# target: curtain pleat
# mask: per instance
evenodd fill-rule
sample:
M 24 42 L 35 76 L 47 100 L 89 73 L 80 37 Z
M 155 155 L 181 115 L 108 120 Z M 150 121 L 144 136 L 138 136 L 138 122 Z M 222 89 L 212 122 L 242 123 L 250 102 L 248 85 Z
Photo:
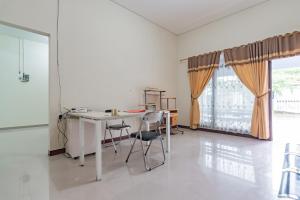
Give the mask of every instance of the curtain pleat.
M 224 50 L 225 64 L 227 66 L 231 66 L 244 85 L 255 95 L 255 103 L 253 109 L 251 131 L 253 136 L 262 139 L 267 139 L 270 137 L 269 122 L 269 115 L 268 111 L 269 107 L 268 92 L 268 61 L 272 59 L 292 56 L 300 54 L 300 32 L 295 32 L 273 37 L 242 46 Z M 195 56 L 188 58 L 188 68 L 191 92 L 191 99 L 192 103 L 190 115 L 190 124 L 191 128 L 197 128 L 200 122 L 200 111 L 198 99 L 211 77 L 214 71 L 214 68 L 219 66 L 220 57 L 221 51 Z
M 240 79 L 243 84 L 255 95 L 255 101 L 252 115 L 251 128 L 251 134 L 255 137 L 261 139 L 269 139 L 270 135 L 269 124 L 269 101 L 268 96 L 269 92 L 268 79 L 268 63 L 265 61 L 255 61 L 257 62 L 252 62 L 248 64 L 236 65 L 231 65 L 237 75 Z
M 188 70 L 189 72 L 214 67 L 218 67 L 220 59 L 221 51 L 215 51 L 217 52 L 213 52 L 201 55 L 190 57 L 188 59 Z
M 227 66 L 235 65 L 240 64 L 247 64 L 255 60 L 262 60 L 266 61 L 277 58 L 281 58 L 293 56 L 300 54 L 300 32 L 294 32 L 283 35 L 275 36 L 270 38 L 245 45 L 224 50 L 225 61 Z
M 201 94 L 205 88 L 212 76 L 215 68 L 213 66 L 209 68 L 189 72 L 189 79 L 191 91 L 191 101 L 190 120 L 190 128 L 194 129 L 198 128 L 198 127 L 200 123 L 200 108 L 198 99 Z
M 188 60 L 188 71 L 190 86 L 191 94 L 191 98 L 190 121 L 190 127 L 193 129 L 199 128 L 198 127 L 200 123 L 200 108 L 198 99 L 201 94 L 205 88 L 212 76 L 214 71 L 215 67 L 219 66 L 221 51 L 216 51 L 218 52 L 213 52 L 197 56 L 189 57 Z

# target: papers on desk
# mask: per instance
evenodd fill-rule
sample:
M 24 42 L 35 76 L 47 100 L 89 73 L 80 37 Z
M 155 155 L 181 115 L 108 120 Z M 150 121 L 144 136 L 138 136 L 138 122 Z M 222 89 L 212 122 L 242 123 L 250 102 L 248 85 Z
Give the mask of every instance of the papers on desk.
M 146 111 L 147 110 L 142 109 L 139 109 L 135 110 L 129 110 L 124 112 L 131 113 L 142 113 Z

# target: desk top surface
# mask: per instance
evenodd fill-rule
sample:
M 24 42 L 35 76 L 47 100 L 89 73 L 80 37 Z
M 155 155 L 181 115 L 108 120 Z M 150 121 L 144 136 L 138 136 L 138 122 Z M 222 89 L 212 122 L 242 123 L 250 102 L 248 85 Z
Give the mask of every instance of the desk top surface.
M 111 113 L 100 112 L 96 111 L 87 111 L 89 112 L 75 113 L 70 113 L 68 114 L 69 116 L 83 118 L 97 120 L 110 120 L 126 118 L 135 117 L 142 117 L 145 113 L 146 112 L 137 113 L 119 112 L 118 111 L 118 115 L 114 116 L 111 115 Z

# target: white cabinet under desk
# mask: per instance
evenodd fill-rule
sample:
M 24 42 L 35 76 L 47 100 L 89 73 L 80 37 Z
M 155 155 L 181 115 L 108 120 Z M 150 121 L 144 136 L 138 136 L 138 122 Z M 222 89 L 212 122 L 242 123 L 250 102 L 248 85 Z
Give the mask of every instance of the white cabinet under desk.
M 69 139 L 67 146 L 68 150 L 72 157 L 76 157 L 76 154 L 78 154 L 78 150 L 79 148 L 80 162 L 80 166 L 84 166 L 85 160 L 85 155 L 94 151 L 96 152 L 96 180 L 100 181 L 102 177 L 102 155 L 101 140 L 103 135 L 102 133 L 105 126 L 101 125 L 107 121 L 119 120 L 123 120 L 132 118 L 136 118 L 141 120 L 145 113 L 136 113 L 120 112 L 116 115 L 113 115 L 102 112 L 92 111 L 84 113 L 69 113 L 70 120 L 77 119 L 77 121 L 67 121 L 69 129 L 67 132 Z M 169 111 L 163 111 L 166 116 L 166 133 L 165 148 L 166 152 L 170 153 L 171 150 L 170 145 L 170 115 Z M 145 127 L 149 130 L 149 124 Z M 92 126 L 96 127 L 93 130 Z M 76 128 L 73 130 L 71 129 Z M 94 134 L 91 133 L 94 132 Z
M 71 117 L 67 118 L 67 136 L 68 140 L 66 146 L 66 153 L 70 154 L 71 158 L 75 158 L 80 156 L 80 149 L 79 130 L 79 118 L 74 117 Z M 92 124 L 86 124 L 85 129 L 85 155 L 95 153 L 96 144 L 95 137 L 95 126 Z
M 66 144 L 66 153 L 70 154 L 71 158 L 76 158 L 80 156 L 80 150 L 79 129 L 79 117 L 71 116 L 70 115 L 67 119 L 67 128 L 66 135 L 68 139 L 68 140 Z M 85 144 L 85 155 L 91 154 L 95 153 L 96 146 L 95 135 L 95 127 L 93 124 L 87 123 L 84 128 L 85 128 L 84 132 L 85 132 L 84 138 Z M 134 132 L 138 130 L 139 122 L 139 120 L 134 118 L 128 118 L 125 122 L 130 125 L 131 125 L 129 132 Z M 121 123 L 123 121 L 121 120 L 111 120 L 107 122 L 113 124 Z M 120 132 L 112 130 L 113 137 L 119 137 Z M 104 134 L 105 128 L 105 123 L 103 120 L 102 125 L 102 131 Z M 102 139 L 103 141 L 103 137 L 102 135 Z

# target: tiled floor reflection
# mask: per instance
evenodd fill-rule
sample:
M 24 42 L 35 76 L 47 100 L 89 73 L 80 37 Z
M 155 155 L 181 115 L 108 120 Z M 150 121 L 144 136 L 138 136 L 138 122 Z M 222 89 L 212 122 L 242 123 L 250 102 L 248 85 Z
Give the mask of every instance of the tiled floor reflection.
M 49 192 L 48 155 L 48 127 L 44 127 L 28 128 L 20 129 L 0 130 L 0 200 L 49 200 Z
M 172 154 L 168 155 L 166 164 L 150 172 L 145 172 L 140 154 L 137 152 L 127 166 L 124 162 L 125 158 L 129 149 L 129 143 L 125 142 L 121 144 L 120 154 L 114 155 L 112 148 L 104 149 L 103 155 L 104 169 L 104 176 L 102 182 L 94 182 L 95 178 L 95 161 L 94 156 L 87 157 L 87 165 L 82 168 L 78 166 L 78 160 L 67 159 L 62 156 L 58 156 L 50 158 L 50 199 L 93 199 L 110 200 L 165 199 L 180 200 L 184 199 L 195 200 L 241 200 L 251 200 L 255 199 L 264 200 L 270 200 L 277 199 L 277 195 L 280 182 L 284 143 L 275 143 L 246 138 L 187 130 L 185 134 L 172 136 Z M 160 155 L 154 146 L 152 153 L 154 157 Z
M 130 146 L 128 141 L 122 142 L 118 148 L 120 153 L 115 155 L 111 148 L 103 148 L 103 180 L 95 183 L 95 156 L 86 157 L 86 167 L 80 167 L 78 160 L 70 159 L 60 155 L 49 158 L 45 155 L 34 155 L 35 149 L 27 148 L 28 152 L 20 146 L 33 147 L 36 142 L 41 146 L 48 144 L 41 144 L 41 140 L 28 140 L 28 135 L 19 139 L 15 138 L 9 139 L 2 135 L 0 148 L 1 152 L 0 169 L 1 176 L 0 183 L 0 199 L 5 199 L 74 200 L 90 200 L 94 199 L 109 200 L 144 200 L 161 199 L 180 200 L 184 199 L 193 200 L 252 200 L 256 199 L 263 200 L 276 200 L 280 182 L 282 162 L 285 143 L 260 141 L 253 139 L 196 131 L 186 130 L 185 135 L 172 135 L 172 153 L 168 154 L 166 164 L 149 172 L 145 172 L 140 153 L 135 153 L 127 165 L 124 162 Z M 154 144 L 153 148 L 150 152 L 154 159 L 160 159 L 159 144 Z M 12 146 L 13 139 L 18 139 L 18 151 L 14 152 Z
M 202 155 L 198 161 L 202 163 L 204 158 L 205 167 L 215 169 L 219 172 L 221 172 L 227 175 L 239 178 L 252 183 L 255 183 L 255 176 L 254 165 L 252 157 L 252 150 L 241 150 L 238 148 L 233 146 L 223 145 L 219 143 L 215 144 L 206 141 L 203 145 L 201 153 Z

